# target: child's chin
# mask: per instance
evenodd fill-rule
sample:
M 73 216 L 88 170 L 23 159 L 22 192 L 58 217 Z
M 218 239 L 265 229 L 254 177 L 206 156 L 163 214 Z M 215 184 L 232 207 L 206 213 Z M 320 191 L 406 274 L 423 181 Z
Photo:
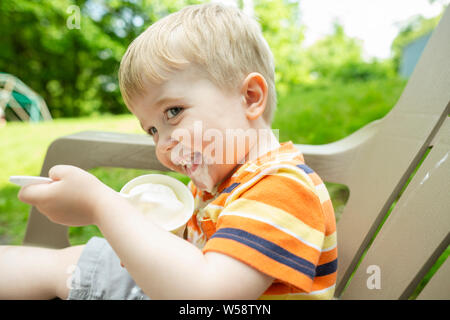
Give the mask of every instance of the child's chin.
M 192 172 L 189 176 L 197 188 L 198 188 L 203 191 L 211 192 L 214 188 L 214 179 L 211 177 L 210 166 L 206 164 L 202 161 L 197 167 L 194 172 Z
M 193 178 L 191 178 L 195 186 L 199 189 L 206 192 L 211 193 L 214 191 L 214 187 L 215 187 L 214 183 L 210 177 L 207 178 L 209 178 L 208 181 L 201 180 L 197 180 L 194 176 Z

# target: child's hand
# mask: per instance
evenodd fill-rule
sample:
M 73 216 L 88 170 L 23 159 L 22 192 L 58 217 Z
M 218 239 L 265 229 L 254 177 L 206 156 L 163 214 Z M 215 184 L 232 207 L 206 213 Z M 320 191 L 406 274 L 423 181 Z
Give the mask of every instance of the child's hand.
M 19 200 L 30 204 L 34 206 L 42 213 L 55 223 L 72 226 L 78 226 L 96 224 L 95 210 L 95 206 L 105 197 L 111 196 L 115 191 L 105 185 L 93 175 L 77 167 L 68 165 L 56 165 L 49 170 L 49 177 L 55 182 L 30 185 L 21 188 L 18 195 Z

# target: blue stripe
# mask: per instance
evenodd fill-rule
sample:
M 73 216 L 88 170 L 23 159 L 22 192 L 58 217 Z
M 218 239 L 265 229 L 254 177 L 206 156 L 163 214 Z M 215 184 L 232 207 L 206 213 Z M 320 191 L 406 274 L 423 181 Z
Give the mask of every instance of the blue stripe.
M 305 173 L 309 174 L 315 172 L 312 169 L 305 164 L 300 164 L 296 165 L 296 166 L 302 169 Z
M 242 230 L 233 228 L 222 228 L 212 235 L 211 238 L 224 238 L 234 240 L 258 251 L 268 257 L 278 262 L 296 270 L 304 274 L 310 278 L 313 279 L 315 275 L 315 265 L 312 263 L 302 258 L 295 255 L 281 247 L 260 237 Z
M 234 183 L 228 187 L 224 189 L 223 189 L 221 193 L 229 193 L 239 185 L 241 183 L 236 183 L 238 182 Z
M 316 276 L 323 276 L 331 274 L 337 271 L 337 259 L 334 260 L 330 262 L 317 266 L 316 271 Z

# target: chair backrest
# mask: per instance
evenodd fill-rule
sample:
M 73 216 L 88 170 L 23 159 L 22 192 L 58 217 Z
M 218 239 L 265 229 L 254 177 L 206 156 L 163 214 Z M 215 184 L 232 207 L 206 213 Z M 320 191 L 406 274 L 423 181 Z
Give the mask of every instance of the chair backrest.
M 441 299 L 450 300 L 450 259 L 446 259 L 443 265 L 439 269 L 426 286 L 420 293 L 417 298 L 417 300 Z
M 354 275 L 348 287 L 343 294 L 342 299 L 408 299 L 421 280 L 448 245 L 450 240 L 450 128 L 450 119 L 447 119 L 439 131 L 435 144 L 399 199 L 389 216 L 374 240 Z M 374 281 L 373 277 L 378 277 L 379 287 L 374 287 L 370 283 Z M 448 287 L 447 298 L 450 293 L 450 287 Z
M 350 196 L 337 226 L 339 258 L 336 295 L 340 296 L 347 284 L 349 284 L 341 298 L 359 299 L 370 298 L 395 299 L 408 298 L 430 266 L 449 244 L 450 211 L 450 166 L 449 151 L 450 123 L 448 119 L 450 105 L 450 11 L 448 7 L 428 43 L 396 106 L 382 119 L 371 124 L 343 140 L 323 146 L 297 146 L 303 151 L 306 161 L 325 181 L 341 183 L 349 186 Z M 347 283 L 384 217 L 430 146 L 433 147 L 423 164 L 399 199 L 396 206 L 381 229 L 351 281 Z M 382 280 L 381 289 L 370 289 L 367 282 L 373 270 L 380 270 Z

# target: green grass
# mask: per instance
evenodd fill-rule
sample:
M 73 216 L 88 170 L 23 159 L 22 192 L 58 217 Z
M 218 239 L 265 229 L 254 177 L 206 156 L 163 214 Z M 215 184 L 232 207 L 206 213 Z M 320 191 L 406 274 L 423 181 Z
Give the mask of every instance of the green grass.
M 97 118 L 63 119 L 58 119 L 51 122 L 35 124 L 12 122 L 0 129 L 0 168 L 3 168 L 0 172 L 0 244 L 20 244 L 24 236 L 30 208 L 28 204 L 20 202 L 17 198 L 17 194 L 20 188 L 8 182 L 9 175 L 39 175 L 45 157 L 46 151 L 51 142 L 62 136 L 85 130 L 98 130 L 135 133 L 142 131 L 136 119 L 131 115 L 123 116 L 108 116 Z M 96 227 L 86 227 L 79 230 L 69 230 L 75 234 L 75 242 L 78 243 L 88 239 L 92 232 L 86 232 Z M 103 173 L 97 171 L 99 178 L 104 179 L 110 175 L 107 170 Z M 85 235 L 80 239 L 80 232 Z
M 279 99 L 279 104 L 272 127 L 279 130 L 280 141 L 290 140 L 300 144 L 324 144 L 341 139 L 372 121 L 381 118 L 388 113 L 397 101 L 406 84 L 404 80 L 394 78 L 387 80 L 378 80 L 362 83 L 337 83 L 331 86 L 319 86 L 307 88 L 298 88 L 291 93 Z

